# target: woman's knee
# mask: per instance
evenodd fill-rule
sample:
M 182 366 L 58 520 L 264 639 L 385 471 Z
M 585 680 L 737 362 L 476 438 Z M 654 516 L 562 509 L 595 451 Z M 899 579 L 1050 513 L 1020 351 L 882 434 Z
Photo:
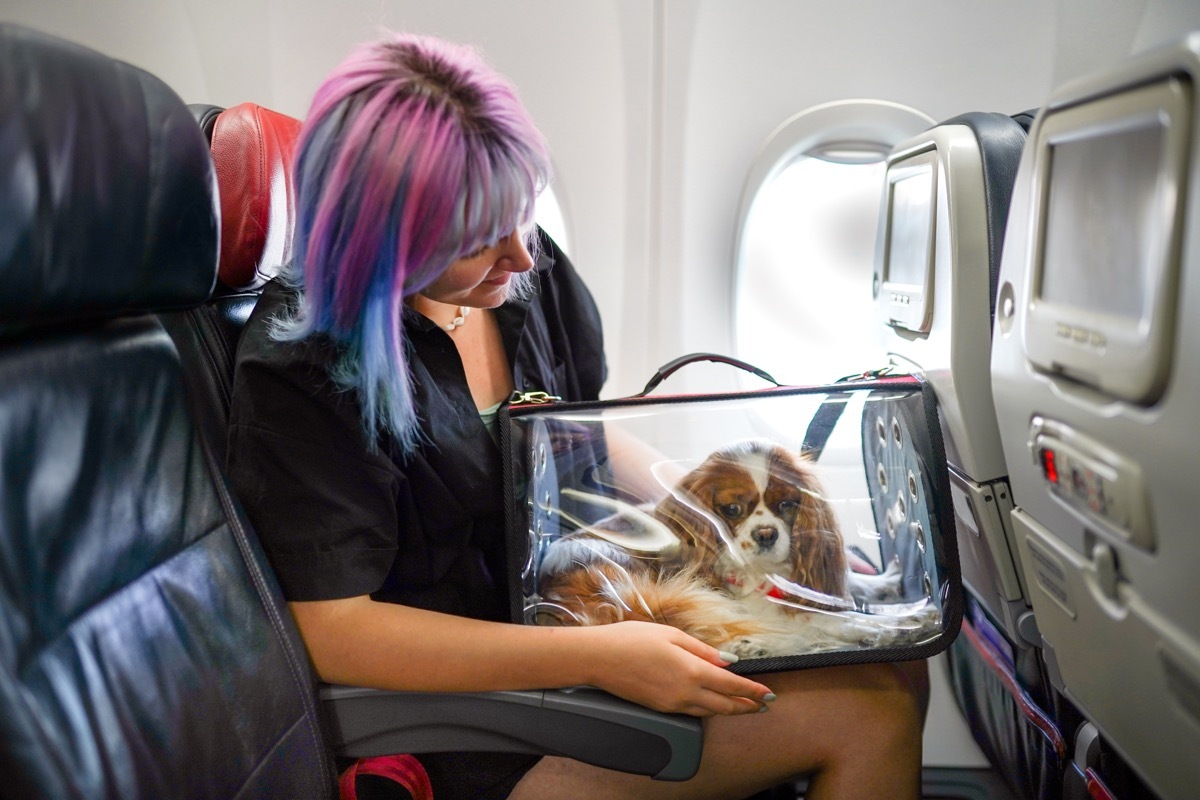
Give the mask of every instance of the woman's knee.
M 886 748 L 904 747 L 915 737 L 920 739 L 926 694 L 920 679 L 921 666 L 902 666 L 892 663 L 876 663 L 818 669 L 780 675 L 778 693 L 781 698 L 793 692 L 805 707 L 799 713 L 814 722 L 818 722 L 827 733 L 844 739 L 833 746 L 837 749 L 854 740 L 865 745 L 876 739 L 875 746 Z

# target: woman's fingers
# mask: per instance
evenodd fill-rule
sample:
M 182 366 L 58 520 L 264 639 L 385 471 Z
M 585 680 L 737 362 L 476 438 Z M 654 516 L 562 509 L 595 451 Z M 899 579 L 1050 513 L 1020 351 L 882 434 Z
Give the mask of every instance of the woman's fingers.
M 689 704 L 704 710 L 704 715 L 719 714 L 724 715 L 750 713 L 757 713 L 774 697 L 769 687 L 747 677 L 735 674 L 723 668 L 736 659 L 725 658 L 714 649 L 685 634 L 682 639 L 673 642 L 689 656 L 700 659 L 700 664 L 694 664 L 692 695 L 688 700 Z
M 763 703 L 744 697 L 728 695 L 718 691 L 703 689 L 700 693 L 695 705 L 708 711 L 710 715 L 734 715 L 752 713 L 757 713 L 765 707 Z
M 746 698 L 757 701 L 766 701 L 773 698 L 769 687 L 743 676 L 738 675 L 721 668 L 718 672 L 712 674 L 711 683 L 706 684 L 707 688 L 731 696 Z M 683 634 L 673 640 L 678 646 L 718 667 L 724 667 L 737 662 L 738 656 L 720 651 L 687 634 Z
M 739 702 L 739 707 L 757 712 L 761 704 L 774 700 L 774 696 L 769 687 L 745 677 L 722 670 L 719 674 L 706 678 L 701 688 Z
M 600 686 L 616 694 L 660 711 L 706 716 L 757 713 L 774 697 L 768 687 L 747 677 L 735 674 L 724 668 L 736 660 L 675 628 L 647 622 L 624 622 L 590 629 L 592 634 L 604 639 L 603 655 L 618 657 L 618 663 L 609 662 L 597 675 Z

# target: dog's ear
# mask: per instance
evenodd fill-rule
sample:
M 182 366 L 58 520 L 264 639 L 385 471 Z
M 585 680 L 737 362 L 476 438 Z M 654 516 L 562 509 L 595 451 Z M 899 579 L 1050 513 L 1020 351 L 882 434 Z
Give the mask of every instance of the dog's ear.
M 797 582 L 820 592 L 836 597 L 846 597 L 846 575 L 848 568 L 843 541 L 835 514 L 826 499 L 824 490 L 809 462 L 800 462 L 796 466 L 801 476 L 803 498 L 792 528 Z
M 706 462 L 683 477 L 667 497 L 659 503 L 655 510 L 655 517 L 668 526 L 681 542 L 681 558 L 690 561 L 712 562 L 719 554 L 721 539 L 712 519 L 712 478 Z

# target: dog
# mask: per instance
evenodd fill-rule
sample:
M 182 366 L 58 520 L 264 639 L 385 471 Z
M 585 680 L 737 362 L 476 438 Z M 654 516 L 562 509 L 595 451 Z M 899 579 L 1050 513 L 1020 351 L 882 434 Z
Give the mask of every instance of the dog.
M 894 605 L 899 596 L 900 565 L 893 563 L 880 575 L 864 575 L 850 569 L 839 525 L 810 461 L 775 444 L 754 439 L 721 448 L 684 476 L 639 526 L 644 529 L 655 527 L 658 537 L 675 545 L 635 556 L 621 541 L 630 526 L 628 518 L 612 519 L 560 537 L 549 546 L 539 565 L 538 584 L 543 621 L 569 625 L 593 625 L 633 619 L 671 624 L 721 650 L 743 657 L 787 655 L 915 642 L 930 634 L 938 612 L 931 602 L 918 608 Z

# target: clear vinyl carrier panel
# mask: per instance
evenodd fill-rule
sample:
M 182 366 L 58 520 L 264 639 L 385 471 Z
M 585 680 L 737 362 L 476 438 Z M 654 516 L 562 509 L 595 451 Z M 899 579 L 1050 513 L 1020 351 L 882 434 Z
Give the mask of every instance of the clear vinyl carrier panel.
M 781 388 L 721 395 L 645 396 L 592 403 L 514 403 L 502 414 L 514 620 L 541 625 L 594 625 L 626 620 L 648 620 L 673 625 L 740 659 L 733 669 L 750 672 L 861 661 L 927 657 L 947 646 L 961 619 L 961 596 L 952 520 L 937 499 L 948 496 L 946 466 L 929 386 L 913 378 L 801 389 Z

